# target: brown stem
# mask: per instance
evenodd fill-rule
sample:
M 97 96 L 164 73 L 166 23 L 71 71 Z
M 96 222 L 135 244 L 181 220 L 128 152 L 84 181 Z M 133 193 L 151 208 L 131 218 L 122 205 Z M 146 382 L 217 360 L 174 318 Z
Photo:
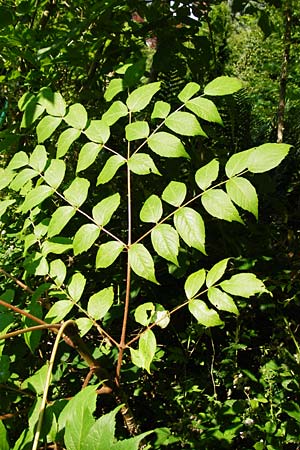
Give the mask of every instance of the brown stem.
M 26 328 L 14 331 L 14 332 L 7 333 L 3 335 L 0 335 L 0 340 L 2 340 L 17 336 L 21 334 L 25 334 L 25 333 L 39 330 L 46 329 L 59 329 L 60 325 L 50 324 L 46 324 L 44 325 L 39 325 Z
M 20 287 L 25 291 L 31 294 L 35 293 L 34 292 L 31 288 L 19 280 L 15 277 L 4 270 L 5 269 L 0 268 L 0 273 L 4 274 L 6 277 L 11 279 L 12 280 Z
M 13 311 L 22 315 L 25 316 L 33 321 L 42 325 L 48 325 L 47 323 L 40 319 L 35 316 L 34 316 L 26 311 L 15 306 L 10 304 L 5 301 L 1 299 L 0 300 L 0 305 L 1 305 L 9 309 L 13 310 Z

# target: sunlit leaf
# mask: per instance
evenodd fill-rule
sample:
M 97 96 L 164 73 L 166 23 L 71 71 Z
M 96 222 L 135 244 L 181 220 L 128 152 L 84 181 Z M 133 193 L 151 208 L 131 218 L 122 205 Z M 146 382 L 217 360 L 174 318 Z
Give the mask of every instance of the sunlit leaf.
M 66 105 L 64 100 L 61 94 L 57 92 L 52 92 L 52 91 L 49 87 L 45 87 L 40 90 L 38 94 L 37 99 L 38 103 L 45 107 L 47 112 L 49 115 L 63 117 L 65 114 L 66 109 Z
M 43 171 L 46 165 L 47 161 L 47 153 L 45 147 L 42 145 L 37 145 L 31 155 L 28 163 L 30 167 L 31 167 L 40 173 Z
M 41 249 L 43 255 L 46 256 L 50 253 L 59 254 L 61 254 L 71 249 L 72 249 L 72 242 L 70 238 L 62 237 L 54 237 L 43 242 Z
M 62 160 L 56 159 L 52 159 L 49 166 L 45 172 L 44 175 L 44 179 L 48 185 L 49 185 L 55 190 L 59 187 L 63 180 L 65 175 L 66 165 L 64 161 Z
M 91 120 L 89 125 L 87 129 L 84 132 L 87 137 L 92 141 L 97 143 L 104 144 L 106 143 L 110 136 L 110 130 L 107 124 L 102 120 Z
M 182 135 L 189 136 L 201 135 L 207 137 L 206 133 L 204 132 L 195 116 L 189 112 L 176 111 L 167 117 L 165 121 L 165 125 L 170 129 L 175 132 Z
M 156 223 L 160 220 L 161 217 L 163 212 L 162 205 L 161 201 L 159 197 L 155 195 L 150 195 L 152 196 L 148 197 L 143 206 L 140 212 L 140 217 L 141 221 L 145 222 Z
M 171 105 L 169 103 L 162 101 L 156 101 L 154 105 L 153 111 L 151 115 L 151 119 L 159 118 L 163 119 L 167 117 L 171 109 Z
M 185 149 L 180 139 L 173 135 L 169 133 L 163 132 L 158 132 L 148 138 L 148 144 L 151 150 L 155 153 L 163 157 L 181 157 L 190 158 Z
M 239 214 L 238 210 L 236 209 L 227 193 L 220 189 L 213 189 L 208 191 L 207 191 L 202 195 L 201 199 L 203 206 L 209 214 L 210 214 L 214 217 L 228 221 L 236 221 L 243 224 L 244 223 Z
M 128 250 L 129 258 L 129 263 L 133 271 L 139 276 L 153 282 L 154 283 L 158 284 L 158 283 L 155 277 L 154 264 L 152 257 L 148 250 L 141 244 L 137 243 L 130 246 Z
M 90 184 L 88 180 L 84 178 L 76 177 L 72 182 L 70 186 L 64 191 L 64 195 L 66 199 L 72 206 L 76 207 L 80 207 L 85 201 L 87 197 Z
M 216 78 L 206 85 L 204 89 L 204 93 L 207 95 L 214 96 L 218 96 L 229 95 L 234 93 L 242 89 L 242 85 L 241 81 L 236 78 L 232 78 L 227 76 L 221 76 Z
M 56 129 L 60 124 L 62 119 L 58 117 L 50 116 L 44 116 L 38 124 L 36 128 L 37 137 L 38 139 L 38 143 L 42 143 L 52 135 Z
M 149 136 L 150 131 L 148 123 L 145 121 L 137 121 L 126 125 L 125 130 L 126 139 L 129 141 L 137 140 L 141 139 L 146 138 Z
M 72 309 L 73 307 L 73 303 L 69 300 L 60 300 L 55 302 L 54 304 L 47 313 L 45 317 L 45 321 L 51 323 L 58 323 L 62 321 Z
M 176 229 L 180 236 L 187 245 L 197 249 L 201 252 L 205 254 L 205 229 L 204 222 L 200 214 L 193 209 L 188 207 L 185 207 L 178 210 L 174 215 L 174 224 Z
M 187 100 L 186 107 L 199 117 L 204 120 L 222 125 L 223 123 L 216 106 L 211 100 L 202 97 L 198 97 L 188 101 Z
M 198 83 L 192 82 L 190 82 L 185 85 L 185 86 L 180 92 L 178 95 L 179 100 L 184 103 L 185 103 L 193 97 L 200 89 L 200 85 Z
M 20 208 L 20 212 L 24 213 L 28 212 L 28 211 L 41 203 L 47 198 L 52 195 L 54 191 L 51 187 L 45 185 L 41 185 L 36 187 L 29 191 L 29 192 L 26 196 L 24 201 Z
M 166 202 L 176 207 L 179 207 L 183 202 L 186 196 L 187 190 L 186 186 L 184 183 L 175 181 L 171 181 L 164 190 L 162 194 L 162 199 Z
M 129 169 L 136 174 L 141 175 L 146 175 L 152 173 L 159 175 L 161 175 L 154 163 L 154 162 L 151 157 L 147 154 L 143 153 L 136 153 L 129 158 L 128 163 Z
M 206 327 L 210 327 L 222 325 L 223 323 L 218 314 L 215 310 L 208 308 L 208 306 L 201 300 L 195 299 L 193 299 L 189 301 L 189 309 L 191 313 L 196 319 L 198 322 Z
M 109 126 L 113 125 L 115 123 L 122 117 L 124 117 L 128 115 L 128 110 L 126 106 L 123 102 L 119 101 L 115 101 L 109 108 L 102 116 L 102 120 Z
M 226 183 L 226 190 L 232 201 L 239 206 L 245 210 L 248 211 L 254 215 L 257 220 L 258 218 L 258 199 L 256 191 L 254 187 L 247 179 L 240 177 L 235 177 L 230 179 Z
M 217 179 L 219 172 L 219 164 L 218 160 L 214 159 L 213 160 L 209 162 L 209 163 L 197 170 L 196 174 L 195 175 L 195 180 L 200 189 L 205 190 Z
M 60 287 L 63 283 L 65 279 L 67 271 L 66 267 L 62 260 L 58 259 L 51 261 L 49 268 L 49 273 L 51 278 L 54 282 L 57 287 Z
M 93 326 L 93 321 L 90 319 L 86 317 L 80 317 L 75 321 L 77 326 L 78 327 L 80 336 L 82 337 L 88 333 Z
M 76 174 L 77 173 L 84 170 L 94 163 L 99 153 L 102 148 L 102 145 L 94 142 L 87 142 L 81 149 L 79 154 L 78 159 L 76 170 Z
M 86 126 L 88 117 L 86 110 L 83 105 L 79 103 L 75 103 L 69 107 L 67 115 L 64 117 L 64 121 L 73 128 L 75 128 L 79 130 L 83 130 Z
M 35 170 L 27 168 L 25 168 L 16 175 L 16 176 L 10 184 L 10 188 L 17 191 L 21 189 L 28 181 L 32 179 L 38 175 L 38 172 Z M 12 175 L 13 178 L 13 172 L 6 171 L 6 176 L 2 177 L 1 170 L 0 172 L 0 190 L 2 185 L 1 182 L 4 184 L 7 179 L 8 181 Z
M 85 287 L 86 281 L 85 277 L 79 272 L 76 272 L 72 277 L 70 282 L 68 286 L 68 292 L 73 301 L 75 302 L 79 301 L 83 293 Z
M 94 224 L 83 224 L 75 234 L 73 242 L 73 246 L 74 254 L 75 256 L 84 252 L 90 249 L 99 236 L 100 232 L 100 230 L 98 226 Z
M 3 215 L 4 215 L 6 211 L 10 206 L 16 202 L 16 200 L 11 200 L 7 199 L 7 200 L 0 201 L 0 220 Z
M 27 165 L 29 161 L 29 159 L 26 153 L 22 151 L 21 151 L 19 152 L 18 152 L 13 156 L 8 165 L 6 168 L 7 171 L 14 170 L 23 167 Z
M 120 204 L 120 193 L 116 193 L 102 200 L 93 208 L 92 212 L 93 218 L 97 224 L 98 226 L 103 227 L 110 221 L 112 216 L 119 206 Z
M 150 374 L 150 365 L 155 355 L 156 347 L 156 339 L 154 334 L 152 330 L 148 329 L 145 333 L 143 333 L 139 340 L 139 345 L 138 350 L 130 349 L 131 356 L 133 364 L 144 369 Z
M 208 272 L 206 278 L 206 284 L 208 288 L 214 285 L 224 274 L 226 270 L 228 262 L 230 258 L 227 258 L 220 261 L 213 266 Z
M 123 91 L 124 87 L 123 83 L 123 79 L 119 78 L 115 78 L 110 81 L 108 86 L 104 94 L 104 97 L 106 101 L 110 101 L 119 93 Z
M 212 305 L 216 307 L 218 310 L 230 312 L 237 315 L 239 314 L 237 307 L 231 296 L 217 288 L 211 286 L 208 290 L 208 298 Z
M 114 176 L 120 167 L 126 163 L 126 160 L 120 155 L 112 155 L 106 162 L 99 175 L 97 179 L 97 185 L 102 184 L 104 184 L 110 181 Z
M 58 235 L 74 215 L 76 211 L 72 206 L 62 206 L 55 210 L 51 217 L 48 229 L 48 236 L 51 237 Z
M 256 148 L 252 149 L 249 157 L 247 166 L 250 172 L 256 173 L 260 173 L 268 171 L 278 166 L 281 162 L 287 155 L 292 146 L 287 144 L 271 143 L 266 143 Z
M 60 158 L 64 156 L 67 152 L 74 141 L 80 136 L 81 132 L 80 130 L 73 128 L 68 128 L 62 132 L 59 137 L 57 143 L 57 158 Z
M 146 107 L 150 102 L 152 98 L 155 94 L 160 88 L 160 82 L 155 82 L 153 83 L 149 83 L 136 89 L 129 95 L 127 99 L 126 104 L 128 108 L 131 112 L 135 112 L 140 111 Z
M 151 239 L 153 247 L 157 254 L 163 258 L 173 263 L 178 266 L 178 262 L 177 258 L 179 251 L 179 237 L 177 232 L 171 225 L 167 224 L 160 224 L 154 228 L 151 233 Z
M 225 169 L 226 175 L 230 178 L 244 171 L 248 166 L 248 161 L 252 150 L 246 150 L 241 152 L 233 154 L 228 160 L 226 164 Z
M 117 258 L 123 250 L 125 246 L 121 243 L 117 241 L 110 241 L 99 246 L 99 248 L 96 257 L 96 268 L 106 268 L 110 266 Z
M 151 319 L 154 314 L 155 310 L 155 306 L 152 302 L 148 302 L 138 306 L 135 311 L 134 316 L 136 322 L 144 326 L 148 326 L 151 322 Z
M 108 287 L 98 292 L 91 296 L 88 302 L 88 312 L 91 317 L 96 320 L 99 320 L 103 318 L 109 310 L 113 303 L 114 297 L 114 292 L 113 287 Z
M 199 291 L 203 285 L 205 281 L 205 275 L 206 277 L 205 269 L 201 269 L 189 275 L 187 279 L 186 280 L 184 287 L 185 293 L 188 299 L 190 299 L 194 297 Z
M 233 276 L 228 280 L 221 282 L 220 285 L 224 291 L 232 295 L 235 295 L 243 297 L 248 298 L 253 295 L 257 294 L 266 293 L 268 292 L 263 282 L 256 277 L 255 274 L 249 273 L 242 273 Z

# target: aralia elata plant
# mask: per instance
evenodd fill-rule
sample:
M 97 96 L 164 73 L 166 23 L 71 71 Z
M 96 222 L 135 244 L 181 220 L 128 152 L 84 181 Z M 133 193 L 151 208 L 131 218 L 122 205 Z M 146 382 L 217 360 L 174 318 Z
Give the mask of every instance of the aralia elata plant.
M 138 177 L 161 177 L 161 169 L 167 158 L 177 158 L 179 162 L 190 159 L 189 150 L 181 141 L 193 136 L 207 137 L 201 125 L 202 121 L 222 125 L 222 120 L 211 97 L 233 94 L 241 88 L 241 83 L 235 78 L 219 77 L 208 84 L 199 96 L 200 86 L 193 82 L 188 83 L 178 96 L 181 105 L 171 112 L 171 104 L 154 99 L 160 88 L 160 82 L 146 84 L 126 94 L 122 78 L 111 79 L 104 98 L 111 104 L 99 120 L 90 120 L 84 106 L 78 103 L 67 106 L 61 94 L 44 87 L 37 95 L 25 94 L 18 104 L 23 113 L 22 128 L 36 123 L 37 145 L 31 153 L 21 151 L 15 154 L 5 169 L 1 169 L 0 187 L 8 192 L 0 204 L 1 215 L 16 202 L 16 192 L 21 200 L 18 210 L 24 219 L 23 235 L 26 276 L 33 275 L 44 279 L 26 311 L 2 299 L 1 305 L 24 316 L 29 321 L 26 328 L 8 333 L 13 321 L 2 331 L 2 340 L 22 333 L 32 352 L 38 347 L 42 328 L 60 334 L 68 344 L 77 350 L 90 369 L 84 383 L 85 395 L 77 394 L 61 411 L 55 429 L 51 428 L 51 442 L 63 442 L 67 450 L 93 448 L 99 433 L 107 433 L 105 439 L 111 448 L 138 448 L 140 442 L 148 433 L 117 443 L 114 439 L 114 424 L 116 413 L 120 408 L 130 434 L 137 434 L 138 427 L 128 405 L 122 386 L 122 364 L 124 360 L 151 374 L 151 365 L 157 351 L 156 328 L 166 329 L 174 313 L 183 308 L 188 308 L 193 317 L 204 327 L 221 326 L 223 312 L 239 315 L 234 296 L 247 297 L 269 291 L 253 273 L 240 273 L 225 277 L 229 258 L 223 259 L 208 270 L 201 268 L 182 279 L 182 301 L 170 310 L 163 300 L 141 303 L 132 302 L 132 279 L 139 279 L 160 286 L 155 267 L 157 260 L 180 268 L 180 248 L 195 249 L 206 256 L 206 235 L 202 210 L 215 218 L 246 226 L 240 212 L 244 210 L 258 218 L 258 201 L 255 188 L 246 175 L 253 173 L 261 173 L 275 168 L 289 152 L 290 145 L 269 143 L 230 156 L 223 171 L 217 159 L 213 159 L 195 172 L 196 191 L 190 196 L 185 182 L 174 180 L 167 182 L 160 191 L 153 189 L 140 205 L 133 194 Z M 31 425 L 38 423 L 33 440 L 33 429 L 22 433 L 22 442 L 34 441 L 34 448 L 38 448 L 55 350 L 49 366 L 45 365 L 24 382 L 35 387 L 37 393 L 45 392 L 43 402 L 37 402 Z M 117 286 L 104 285 L 90 296 L 89 279 L 83 274 L 80 258 L 87 256 L 90 271 L 96 273 L 125 264 Z M 102 367 L 83 341 L 93 327 L 100 336 L 95 346 L 104 340 L 107 344 L 106 351 L 115 351 L 115 368 L 112 374 Z M 92 414 L 95 409 L 97 392 L 108 392 L 114 395 L 119 405 L 113 412 L 95 421 Z M 107 320 L 116 304 L 122 307 L 122 318 L 119 322 L 119 329 L 111 333 Z M 82 143 L 78 154 L 73 151 L 75 141 Z M 151 117 L 148 121 L 145 111 L 151 110 Z M 87 386 L 94 379 L 98 387 Z M 82 411 L 88 419 L 82 424 Z M 133 332 L 129 325 L 133 321 L 136 325 Z M 120 94 L 125 101 L 113 99 Z M 124 133 L 120 139 L 120 127 Z M 109 421 L 110 427 L 103 431 Z M 118 134 L 113 133 L 118 126 Z

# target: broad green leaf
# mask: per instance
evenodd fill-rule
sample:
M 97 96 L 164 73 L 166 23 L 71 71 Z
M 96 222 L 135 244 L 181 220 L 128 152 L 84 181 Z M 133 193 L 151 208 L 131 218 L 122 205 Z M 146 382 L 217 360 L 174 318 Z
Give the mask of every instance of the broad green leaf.
M 221 282 L 220 285 L 224 291 L 232 295 L 235 295 L 243 297 L 248 298 L 253 295 L 262 293 L 266 293 L 268 292 L 263 282 L 256 277 L 255 274 L 249 273 L 242 273 L 233 276 L 228 280 Z
M 110 136 L 110 130 L 108 126 L 104 121 L 100 120 L 91 120 L 89 125 L 87 129 L 84 132 L 87 137 L 92 141 L 97 143 L 104 144 L 106 143 Z
M 201 269 L 189 275 L 187 279 L 186 280 L 184 287 L 185 293 L 188 299 L 190 299 L 194 297 L 199 291 L 203 285 L 205 281 L 205 275 L 206 277 L 205 269 Z
M 223 323 L 218 314 L 215 310 L 208 308 L 208 307 L 203 301 L 196 299 L 192 299 L 189 303 L 189 309 L 192 315 L 195 317 L 198 322 L 206 327 L 210 327 L 222 325 Z
M 88 313 L 92 318 L 96 320 L 100 320 L 104 317 L 111 307 L 113 303 L 114 297 L 114 292 L 113 287 L 108 287 L 98 292 L 91 296 L 88 302 Z
M 193 99 L 186 102 L 186 107 L 200 118 L 209 122 L 217 123 L 223 126 L 223 122 L 220 116 L 217 108 L 215 104 L 211 100 L 201 97 L 197 97 Z
M 154 162 L 151 157 L 147 154 L 143 153 L 136 153 L 129 158 L 128 163 L 129 169 L 134 173 L 140 175 L 147 175 L 151 173 L 158 174 L 156 175 L 161 175 L 154 163 Z
M 171 106 L 170 104 L 163 101 L 156 101 L 154 105 L 153 111 L 151 115 L 151 119 L 159 118 L 164 119 L 167 117 L 170 112 L 171 108 Z
M 129 141 L 137 140 L 141 139 L 146 138 L 149 136 L 150 131 L 148 123 L 145 121 L 137 121 L 126 125 L 125 129 L 126 139 Z
M 128 108 L 131 112 L 135 112 L 143 110 L 150 102 L 152 98 L 155 94 L 160 88 L 160 82 L 155 82 L 153 83 L 149 83 L 136 89 L 129 95 L 127 99 L 126 104 Z
M 43 113 L 45 111 L 45 107 L 41 105 L 37 104 L 36 100 L 32 100 L 34 101 L 31 101 L 26 105 L 25 110 L 23 114 L 21 123 L 20 128 L 26 128 L 33 124 Z
M 205 190 L 209 187 L 211 186 L 212 182 L 216 180 L 218 176 L 219 172 L 219 163 L 217 159 L 213 159 L 213 160 L 209 162 L 209 163 L 197 170 L 196 174 L 195 175 L 195 180 L 200 189 Z
M 93 326 L 93 321 L 90 319 L 86 317 L 80 317 L 75 321 L 77 326 L 78 327 L 80 336 L 82 337 L 90 331 L 90 330 Z
M 252 149 L 248 161 L 248 168 L 250 172 L 256 173 L 260 173 L 268 171 L 278 166 L 281 162 L 287 155 L 292 145 L 285 144 L 273 143 L 266 143 L 256 148 Z
M 48 369 L 48 365 L 46 364 L 39 369 L 31 376 L 24 381 L 23 380 L 22 387 L 24 389 L 29 389 L 39 395 L 43 393 L 44 391 L 47 373 Z
M 250 148 L 250 150 L 246 150 L 232 155 L 227 162 L 225 168 L 226 175 L 230 178 L 242 172 L 247 169 L 248 165 L 248 161 L 252 151 Z
M 41 203 L 47 198 L 52 195 L 54 191 L 51 187 L 45 185 L 41 185 L 36 187 L 29 191 L 29 192 L 26 196 L 24 201 L 19 210 L 23 213 L 27 213 L 28 211 Z
M 148 250 L 141 244 L 137 243 L 130 246 L 128 250 L 129 258 L 129 263 L 132 269 L 137 275 L 150 281 L 154 283 L 159 284 L 158 283 L 155 277 L 154 264 L 152 257 Z
M 10 188 L 14 190 L 18 191 L 30 180 L 37 176 L 38 176 L 38 172 L 35 170 L 27 168 L 25 168 L 17 174 L 17 175 L 10 184 Z M 5 181 L 5 177 L 2 178 L 1 173 L 0 171 L 1 182 L 0 180 L 0 187 L 3 180 Z
M 67 450 L 79 450 L 88 449 L 85 445 L 91 429 L 95 423 L 95 419 L 93 417 L 93 413 L 96 407 L 96 403 L 97 395 L 95 386 L 87 386 L 70 400 L 62 412 L 63 418 L 59 424 L 59 428 L 65 428 L 64 439 Z M 90 450 L 94 447 L 89 447 Z M 93 448 L 96 450 L 97 446 Z
M 233 204 L 229 196 L 223 190 L 219 189 L 213 189 L 208 191 L 207 191 L 202 195 L 201 199 L 203 206 L 209 214 L 210 214 L 214 217 L 228 221 L 236 221 L 240 223 L 245 224 L 244 223 L 239 214 L 238 211 Z
M 113 125 L 115 123 L 122 117 L 124 117 L 128 115 L 128 110 L 126 106 L 123 102 L 119 101 L 115 101 L 110 107 L 102 116 L 102 120 L 109 126 Z
M 205 229 L 204 222 L 200 214 L 193 209 L 188 207 L 183 207 L 177 211 L 174 215 L 174 224 L 176 229 L 180 236 L 187 245 L 197 249 L 201 252 L 205 254 Z
M 38 124 L 36 128 L 37 137 L 38 139 L 38 143 L 42 143 L 52 135 L 56 129 L 60 124 L 62 119 L 58 117 L 50 116 L 44 116 Z
M 100 230 L 98 226 L 93 224 L 83 224 L 75 234 L 73 242 L 73 246 L 74 254 L 75 256 L 84 252 L 90 249 L 99 236 L 100 232 Z
M 186 186 L 185 184 L 181 182 L 171 181 L 164 190 L 162 194 L 162 199 L 166 202 L 176 207 L 179 207 L 183 202 L 186 196 L 187 190 Z
M 93 142 L 87 142 L 81 149 L 79 155 L 76 169 L 76 173 L 77 173 L 84 170 L 94 163 L 99 153 L 102 148 L 102 144 L 100 144 Z
M 134 316 L 136 322 L 144 326 L 147 326 L 153 321 L 151 320 L 155 312 L 155 307 L 153 303 L 152 302 L 148 302 L 138 306 L 135 311 Z
M 110 81 L 108 86 L 104 94 L 104 97 L 106 101 L 111 101 L 116 95 L 124 90 L 123 79 L 119 78 L 115 78 Z
M 163 132 L 158 132 L 148 138 L 148 144 L 151 150 L 155 153 L 161 156 L 166 157 L 181 157 L 190 158 L 188 154 L 187 154 L 183 145 L 179 138 L 169 133 Z
M 51 278 L 54 282 L 57 287 L 61 287 L 65 279 L 67 271 L 66 267 L 62 260 L 58 259 L 51 261 L 49 268 L 49 274 Z
M 170 315 L 169 311 L 165 310 L 162 305 L 158 304 L 155 304 L 156 309 L 155 313 L 153 317 L 153 322 L 156 322 L 157 326 L 158 326 L 163 329 L 167 327 L 169 325 L 170 321 Z
M 26 153 L 22 151 L 21 151 L 19 152 L 18 152 L 13 156 L 8 165 L 6 168 L 8 171 L 17 169 L 23 167 L 27 165 L 29 161 L 29 159 Z
M 155 432 L 151 430 L 125 440 L 119 441 L 116 442 L 111 448 L 111 450 L 139 450 L 141 447 L 141 443 L 144 439 L 147 436 Z M 110 448 L 107 449 L 110 450 Z M 100 449 L 103 450 L 105 449 Z
M 49 226 L 48 229 L 48 237 L 52 237 L 59 234 L 66 225 L 74 215 L 76 211 L 72 206 L 62 206 L 57 209 L 53 214 L 50 220 Z
M 68 151 L 73 142 L 80 136 L 81 132 L 80 130 L 73 128 L 68 128 L 61 133 L 58 139 L 57 146 L 57 158 L 60 158 L 64 156 Z
M 112 155 L 106 162 L 99 175 L 97 179 L 97 185 L 102 184 L 104 184 L 110 181 L 115 175 L 117 171 L 120 167 L 126 163 L 126 159 L 124 158 L 120 155 Z
M 150 365 L 155 355 L 156 347 L 156 339 L 154 334 L 152 330 L 148 329 L 139 339 L 139 345 L 138 350 L 130 349 L 131 356 L 133 364 L 144 369 L 150 374 Z
M 52 159 L 49 166 L 46 170 L 44 174 L 44 179 L 48 185 L 49 184 L 55 190 L 59 187 L 63 180 L 65 175 L 66 165 L 64 161 L 62 160 L 56 159 Z
M 215 284 L 224 274 L 226 270 L 228 262 L 230 258 L 227 258 L 220 261 L 213 266 L 208 272 L 206 278 L 206 284 L 208 288 L 209 288 Z
M 82 439 L 82 444 L 80 447 L 80 450 L 115 450 L 115 416 L 122 406 L 119 406 L 110 412 L 101 416 L 93 425 L 86 434 L 85 439 Z M 76 450 L 79 449 L 78 446 Z
M 181 91 L 178 95 L 179 100 L 184 103 L 185 103 L 193 97 L 200 89 L 200 85 L 198 83 L 192 82 L 190 82 L 186 84 L 186 85 Z
M 83 105 L 79 103 L 75 103 L 69 107 L 67 115 L 64 117 L 64 121 L 70 126 L 79 130 L 83 130 L 86 126 L 88 118 L 88 116 L 86 110 Z
M 176 265 L 179 266 L 177 258 L 179 251 L 179 237 L 177 232 L 171 225 L 167 224 L 160 224 L 154 228 L 151 233 L 151 241 L 154 249 L 158 255 L 167 260 L 170 261 Z
M 4 425 L 2 420 L 0 420 L 0 446 L 1 450 L 10 450 L 10 447 L 7 438 L 7 434 L 6 429 Z
M 37 145 L 31 155 L 29 159 L 29 166 L 34 169 L 40 173 L 43 171 L 46 165 L 47 161 L 47 153 L 45 147 L 42 145 Z
M 27 105 L 31 102 L 37 98 L 33 95 L 33 94 L 29 92 L 25 92 L 22 96 L 18 101 L 18 107 L 20 111 L 24 111 L 25 110 Z
M 119 206 L 120 204 L 120 197 L 119 193 L 116 193 L 106 198 L 101 201 L 93 208 L 92 212 L 93 218 L 98 226 L 103 227 L 107 224 L 108 224 L 111 219 L 112 216 Z
M 48 264 L 46 258 L 42 254 L 38 252 L 35 252 L 29 256 L 24 262 L 24 266 L 27 273 L 33 275 L 39 276 L 43 276 L 47 275 L 49 271 Z
M 165 125 L 170 129 L 175 132 L 182 135 L 189 136 L 201 135 L 207 137 L 206 133 L 204 132 L 195 116 L 192 114 L 187 112 L 177 111 L 168 116 L 165 121 Z
M 45 321 L 48 323 L 58 323 L 62 321 L 72 309 L 73 307 L 73 303 L 69 300 L 60 300 L 55 302 L 54 304 L 47 313 L 45 317 Z
M 0 190 L 4 189 L 6 187 L 11 183 L 14 178 L 16 174 L 14 171 L 6 169 L 0 168 Z
M 85 287 L 86 281 L 85 277 L 79 272 L 76 272 L 72 277 L 70 282 L 68 286 L 68 292 L 70 296 L 74 302 L 78 302 L 82 295 Z
M 257 220 L 258 218 L 258 199 L 256 191 L 254 187 L 247 179 L 240 177 L 235 177 L 230 179 L 226 183 L 226 190 L 232 201 L 239 206 L 245 210 L 248 211 L 254 215 Z
M 51 88 L 45 87 L 40 90 L 38 94 L 37 99 L 38 103 L 46 108 L 46 111 L 49 115 L 63 117 L 65 114 L 66 109 L 66 105 L 64 100 L 61 94 L 57 92 L 52 92 Z
M 6 211 L 11 205 L 15 203 L 16 200 L 8 200 L 10 199 L 6 200 L 0 201 L 0 220 L 3 215 L 4 215 Z
M 117 258 L 123 250 L 125 246 L 121 243 L 117 241 L 110 241 L 99 246 L 99 248 L 96 257 L 96 268 L 106 268 L 110 266 Z
M 50 253 L 59 254 L 61 254 L 71 249 L 72 249 L 72 242 L 70 238 L 62 237 L 54 237 L 43 242 L 41 249 L 43 255 L 46 256 Z
M 216 307 L 218 310 L 230 312 L 237 315 L 239 314 L 238 310 L 235 303 L 232 298 L 232 297 L 227 294 L 219 289 L 214 287 L 210 287 L 208 290 L 208 298 L 212 305 Z
M 85 201 L 87 197 L 90 184 L 88 180 L 84 178 L 76 177 L 71 184 L 68 189 L 66 189 L 63 193 L 67 201 L 68 202 L 73 206 L 77 208 L 81 206 Z
M 150 195 L 152 196 L 148 197 L 143 206 L 140 212 L 140 217 L 141 221 L 145 222 L 156 223 L 159 221 L 163 213 L 162 204 L 160 198 L 156 195 Z
M 242 89 L 242 85 L 241 81 L 236 78 L 232 78 L 227 76 L 221 76 L 208 83 L 204 89 L 204 94 L 211 96 L 218 96 L 229 95 L 234 93 Z

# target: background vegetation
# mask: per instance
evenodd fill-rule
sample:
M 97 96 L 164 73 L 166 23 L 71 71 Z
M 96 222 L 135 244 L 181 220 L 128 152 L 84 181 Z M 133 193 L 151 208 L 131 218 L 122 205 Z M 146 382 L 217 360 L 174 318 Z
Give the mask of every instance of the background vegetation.
M 27 191 L 7 191 L 4 168 L 16 152 L 31 154 L 36 145 L 36 127 L 42 117 L 38 117 L 36 97 L 44 86 L 62 94 L 67 104 L 82 103 L 91 119 L 99 119 L 109 107 L 107 89 L 113 79 L 124 79 L 126 90 L 117 97 L 125 102 L 129 91 L 151 82 L 162 82 L 155 99 L 171 103 L 173 112 L 181 103 L 177 96 L 188 81 L 198 83 L 202 93 L 211 80 L 224 75 L 242 79 L 243 88 L 228 95 L 211 97 L 217 106 L 224 126 L 201 120 L 201 125 L 208 138 L 196 135 L 182 138 L 191 158 L 179 167 L 178 159 L 154 159 L 163 175 L 143 177 L 132 189 L 134 204 L 139 205 L 154 191 L 161 193 L 171 179 L 185 184 L 191 197 L 195 191 L 194 174 L 215 157 L 223 167 L 233 154 L 269 142 L 282 142 L 279 129 L 283 130 L 283 141 L 294 147 L 278 169 L 250 176 L 259 196 L 259 221 L 246 211 L 242 216 L 247 225 L 217 219 L 204 212 L 207 240 L 207 255 L 181 244 L 179 268 L 156 257 L 156 274 L 160 285 L 159 296 L 155 285 L 134 276 L 131 291 L 132 305 L 128 335 L 134 337 L 142 328 L 134 321 L 135 307 L 146 302 L 157 302 L 169 310 L 180 304 L 186 275 L 203 268 L 208 270 L 221 260 L 232 257 L 228 264 L 229 273 L 253 272 L 271 293 L 236 299 L 240 315 L 221 313 L 225 323 L 217 327 L 205 327 L 183 308 L 174 314 L 167 328 L 154 330 L 159 346 L 149 372 L 132 364 L 129 353 L 123 358 L 122 391 L 115 396 L 104 394 L 96 395 L 93 385 L 99 385 L 94 372 L 89 370 L 95 361 L 102 363 L 102 381 L 117 362 L 118 354 L 110 342 L 93 328 L 82 337 L 90 350 L 82 349 L 82 354 L 92 356 L 90 364 L 65 342 L 59 344 L 39 448 L 72 448 L 72 438 L 60 434 L 72 409 L 88 417 L 87 436 L 94 421 L 106 420 L 111 425 L 104 436 L 110 447 L 114 444 L 113 436 L 124 440 L 123 448 L 137 448 L 139 440 L 129 441 L 129 434 L 115 408 L 117 404 L 130 405 L 134 424 L 131 433 L 157 430 L 143 445 L 148 448 L 241 449 L 298 449 L 300 444 L 299 369 L 299 141 L 299 5 L 293 0 L 260 2 L 239 0 L 186 2 L 148 1 L 75 1 L 7 1 L 0 6 L 0 86 L 1 90 L 0 143 L 1 151 L 0 256 L 1 294 L 0 335 L 34 325 L 29 318 L 17 313 L 16 308 L 44 319 L 53 300 L 48 298 L 49 280 L 42 269 L 38 270 L 35 257 L 48 225 L 46 221 L 61 204 L 47 199 L 42 205 L 38 230 L 32 226 L 36 218 L 32 212 L 25 221 L 19 210 Z M 0 341 L 0 450 L 31 448 L 45 382 L 45 373 L 55 341 L 55 334 L 45 330 L 16 336 Z M 124 259 L 105 270 L 95 270 L 91 261 L 99 247 L 92 247 L 79 257 L 70 250 L 59 256 L 67 267 L 69 280 L 77 272 L 88 280 L 83 302 L 84 309 L 90 297 L 101 289 L 114 285 L 115 304 L 112 312 L 97 322 L 119 343 L 124 297 Z M 72 182 L 83 140 L 74 143 L 66 157 L 65 188 Z M 100 195 L 95 191 L 88 197 L 86 206 L 89 210 L 104 196 L 109 196 L 125 184 L 125 179 L 118 175 Z M 126 212 L 121 206 L 110 225 L 110 229 L 127 232 Z M 113 148 L 121 148 L 125 121 L 115 125 L 110 143 Z M 95 183 L 105 161 L 101 155 L 88 170 L 88 179 Z M 59 132 L 46 141 L 49 157 L 54 158 Z M 73 237 L 82 222 L 69 223 L 65 237 Z M 153 100 L 138 118 L 150 122 Z M 132 235 L 139 236 L 143 225 L 138 220 Z M 83 399 L 78 393 L 84 384 L 90 384 Z M 71 312 L 62 319 L 78 319 L 79 315 Z M 8 310 L 7 303 L 15 307 L 14 313 Z M 85 438 L 86 448 L 94 445 Z M 138 219 L 140 207 L 132 215 Z

